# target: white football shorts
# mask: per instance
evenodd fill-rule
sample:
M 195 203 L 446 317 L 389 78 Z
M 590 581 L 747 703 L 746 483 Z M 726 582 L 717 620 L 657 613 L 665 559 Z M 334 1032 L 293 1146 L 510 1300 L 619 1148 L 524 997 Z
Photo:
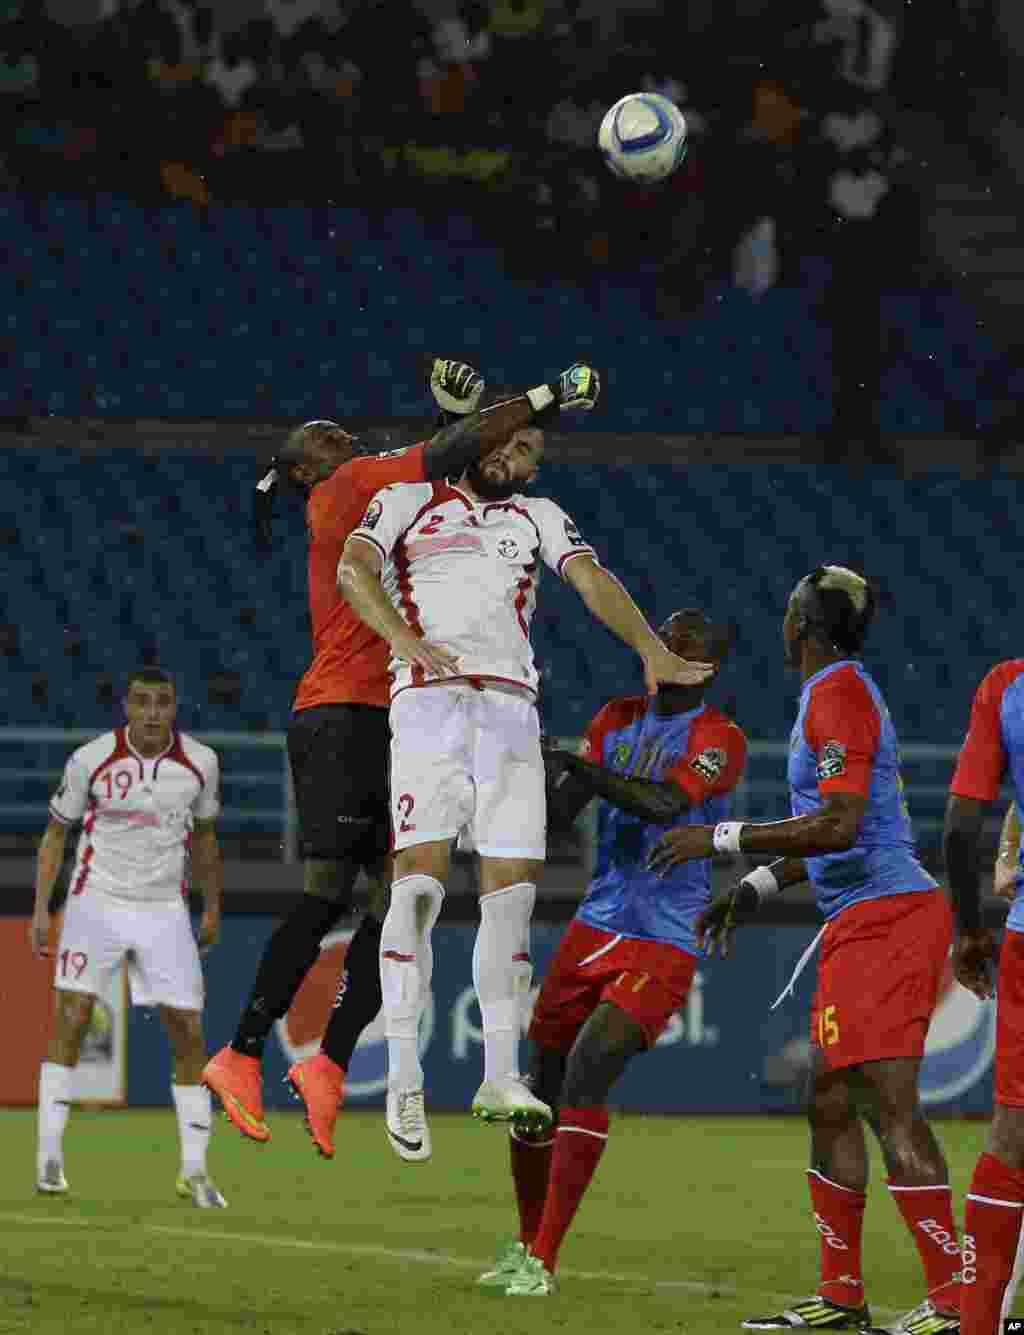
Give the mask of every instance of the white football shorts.
M 541 751 L 539 718 L 532 695 L 518 688 L 477 688 L 465 682 L 404 689 L 391 703 L 391 808 L 396 851 L 422 843 L 453 839 L 466 828 L 478 853 L 486 857 L 544 859 L 546 839 L 545 770 Z
M 81 896 L 68 896 L 56 960 L 55 985 L 58 989 L 96 994 L 123 959 L 127 966 L 132 1004 L 144 1006 L 160 1005 L 179 1010 L 202 1011 L 204 1002 L 203 974 L 189 914 L 185 901 L 122 901 L 90 887 Z

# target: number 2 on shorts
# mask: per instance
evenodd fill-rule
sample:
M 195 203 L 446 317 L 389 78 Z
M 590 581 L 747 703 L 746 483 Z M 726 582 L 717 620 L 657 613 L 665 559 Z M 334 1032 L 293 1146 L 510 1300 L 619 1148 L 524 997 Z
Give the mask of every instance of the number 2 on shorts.
M 415 800 L 411 794 L 407 793 L 403 793 L 397 800 L 397 807 L 402 818 L 399 827 L 399 831 L 405 833 L 416 829 L 415 824 L 409 822 L 409 818 L 415 806 Z
M 818 1043 L 821 1048 L 832 1046 L 839 1042 L 840 1034 L 835 1005 L 829 1005 L 823 1009 L 819 1015 L 818 1026 Z

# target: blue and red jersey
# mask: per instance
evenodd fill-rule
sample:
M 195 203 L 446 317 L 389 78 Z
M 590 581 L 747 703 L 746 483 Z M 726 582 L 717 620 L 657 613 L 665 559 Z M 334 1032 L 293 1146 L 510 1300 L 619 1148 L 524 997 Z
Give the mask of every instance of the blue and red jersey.
M 1004 778 L 1009 778 L 1019 810 L 1024 810 L 1024 664 L 1024 659 L 1007 660 L 993 667 L 980 684 L 974 698 L 968 730 L 950 788 L 953 795 L 990 802 L 997 798 Z M 1024 905 L 1021 894 L 1021 880 L 1018 876 L 1017 891 L 1006 925 L 1016 932 L 1024 932 Z
M 710 900 L 710 858 L 673 867 L 663 878 L 646 869 L 647 857 L 666 830 L 685 824 L 713 824 L 729 817 L 732 794 L 745 766 L 747 743 L 742 730 L 717 709 L 703 704 L 694 710 L 664 718 L 657 715 L 653 698 L 640 696 L 615 699 L 602 708 L 587 729 L 583 757 L 614 772 L 651 781 L 677 783 L 691 801 L 680 819 L 666 824 L 650 824 L 602 800 L 599 805 L 597 860 L 590 887 L 577 916 L 591 926 L 619 935 L 673 945 L 699 957 L 695 934 L 695 920 Z
M 894 726 L 879 688 L 859 662 L 844 659 L 817 672 L 803 684 L 797 718 L 791 736 L 788 770 L 793 817 L 818 811 L 833 792 L 855 793 L 868 800 L 856 845 L 848 850 L 806 859 L 808 877 L 815 889 L 818 906 L 827 920 L 854 904 L 889 896 L 936 889 L 938 885 L 917 859 L 899 768 L 898 744 Z

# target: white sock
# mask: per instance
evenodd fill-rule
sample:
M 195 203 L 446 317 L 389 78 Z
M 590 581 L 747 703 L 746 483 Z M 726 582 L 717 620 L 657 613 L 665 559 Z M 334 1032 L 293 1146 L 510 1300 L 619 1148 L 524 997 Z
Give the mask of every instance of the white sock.
M 444 894 L 443 888 L 435 878 L 414 873 L 399 879 L 392 884 L 390 906 L 382 927 L 380 951 L 381 983 L 388 1053 L 388 1077 L 391 1084 L 404 1089 L 422 1088 L 423 1074 L 418 1055 L 418 1027 L 432 972 L 433 951 L 429 947 L 429 937 Z
M 40 1067 L 38 1103 L 38 1144 L 37 1167 L 40 1178 L 48 1161 L 57 1160 L 63 1168 L 63 1137 L 70 1110 L 74 1068 L 46 1061 Z
M 181 1172 L 187 1178 L 207 1172 L 206 1157 L 212 1126 L 212 1108 L 210 1091 L 201 1085 L 187 1086 L 172 1083 L 172 1094 L 176 1110 L 181 1154 Z
M 518 883 L 499 891 L 482 896 L 480 900 L 481 918 L 473 953 L 473 980 L 480 1007 L 484 1035 L 485 1081 L 520 1078 L 518 1058 L 524 988 L 528 991 L 532 972 L 529 954 L 529 926 L 537 888 L 531 883 Z

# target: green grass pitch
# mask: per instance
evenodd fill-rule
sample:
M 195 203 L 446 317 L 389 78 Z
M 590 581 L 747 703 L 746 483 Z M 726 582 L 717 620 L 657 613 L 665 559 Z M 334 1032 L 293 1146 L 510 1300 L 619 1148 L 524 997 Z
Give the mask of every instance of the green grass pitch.
M 66 1144 L 70 1199 L 37 1198 L 33 1193 L 34 1114 L 20 1110 L 0 1112 L 0 1331 L 52 1335 L 226 1335 L 231 1332 L 277 1335 L 528 1335 L 595 1335 L 732 1331 L 740 1319 L 814 1290 L 818 1249 L 805 1188 L 806 1132 L 798 1118 L 726 1119 L 615 1117 L 607 1152 L 563 1250 L 561 1290 L 553 1299 L 509 1299 L 474 1288 L 474 1278 L 515 1229 L 505 1133 L 462 1116 L 433 1116 L 434 1159 L 426 1165 L 404 1165 L 389 1151 L 380 1113 L 344 1112 L 339 1125 L 337 1158 L 329 1164 L 315 1157 L 297 1116 L 272 1114 L 273 1141 L 264 1147 L 244 1141 L 219 1117 L 210 1155 L 211 1173 L 231 1203 L 227 1211 L 201 1212 L 175 1198 L 176 1140 L 171 1111 L 80 1112 L 73 1115 Z M 916 1253 L 886 1190 L 876 1154 L 865 1229 L 865 1277 L 875 1320 L 888 1321 L 924 1296 Z M 938 1125 L 951 1167 L 957 1215 L 986 1127 L 974 1121 Z

